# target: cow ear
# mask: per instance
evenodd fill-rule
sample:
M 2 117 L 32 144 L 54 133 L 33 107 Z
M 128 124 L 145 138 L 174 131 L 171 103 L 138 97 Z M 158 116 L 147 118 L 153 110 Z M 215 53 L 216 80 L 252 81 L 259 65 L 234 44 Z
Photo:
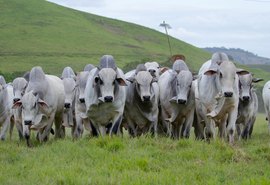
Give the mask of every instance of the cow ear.
M 130 77 L 126 79 L 128 81 L 132 83 L 134 83 L 135 79 L 135 77 Z
M 209 69 L 211 70 L 207 70 L 204 74 L 204 75 L 211 76 L 215 74 L 217 74 L 217 70 Z
M 116 80 L 120 86 L 127 86 L 126 81 L 122 78 L 117 78 Z
M 44 101 L 40 99 L 38 101 L 38 105 L 42 107 L 43 108 L 49 108 L 48 104 Z
M 166 67 L 162 67 L 160 70 L 160 74 L 162 74 L 168 70 L 170 69 Z
M 259 81 L 264 81 L 264 79 L 260 78 L 253 78 L 252 81 L 254 83 L 261 82 Z
M 237 69 L 236 73 L 239 75 L 243 75 L 250 74 L 250 72 L 244 69 Z
M 12 109 L 16 109 L 21 107 L 22 106 L 22 102 L 21 101 L 17 101 L 17 102 L 13 104 Z

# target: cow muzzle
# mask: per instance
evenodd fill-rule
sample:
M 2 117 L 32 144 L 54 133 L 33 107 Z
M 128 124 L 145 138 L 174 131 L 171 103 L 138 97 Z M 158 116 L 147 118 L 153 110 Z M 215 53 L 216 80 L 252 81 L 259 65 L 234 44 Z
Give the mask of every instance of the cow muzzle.
M 111 96 L 105 96 L 104 99 L 105 102 L 112 102 L 113 101 L 113 97 Z
M 30 120 L 25 120 L 24 122 L 24 126 L 25 125 L 29 126 L 32 125 L 32 121 Z
M 233 96 L 233 92 L 224 92 L 224 96 L 227 97 L 232 97 Z
M 179 104 L 186 104 L 187 101 L 183 99 L 178 99 L 177 102 Z

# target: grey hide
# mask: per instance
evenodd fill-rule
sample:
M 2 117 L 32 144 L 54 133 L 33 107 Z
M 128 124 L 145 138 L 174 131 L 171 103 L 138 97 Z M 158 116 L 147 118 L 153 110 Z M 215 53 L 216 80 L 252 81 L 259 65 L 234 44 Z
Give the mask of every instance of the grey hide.
M 5 79 L 1 74 L 0 76 L 0 85 L 6 85 L 6 83 Z
M 189 70 L 182 70 L 178 73 L 173 70 L 168 70 L 160 76 L 158 83 L 160 91 L 160 96 L 161 116 L 163 125 L 167 125 L 167 134 L 177 139 L 181 137 L 189 138 L 190 132 L 194 117 L 195 105 L 195 100 L 193 80 L 193 76 Z
M 95 66 L 91 64 L 87 64 L 84 68 L 83 72 L 84 71 L 88 71 L 89 73 L 93 68 L 94 70 Z
M 109 55 L 105 55 L 101 57 L 100 62 L 98 68 L 99 70 L 103 68 L 111 68 L 115 70 L 117 69 L 114 58 L 112 57 L 114 56 Z
M 20 101 L 25 92 L 25 91 L 27 87 L 28 83 L 25 78 L 21 77 L 17 77 L 19 78 L 15 78 L 12 83 L 13 85 L 13 92 L 14 96 L 13 101 L 14 105 L 17 101 Z M 23 135 L 22 118 L 22 111 L 21 106 L 20 108 L 14 109 L 14 118 L 15 124 L 19 134 L 19 138 L 22 139 L 23 139 Z
M 11 118 L 13 114 L 12 110 L 13 100 L 13 87 L 9 84 L 5 84 L 5 79 L 1 76 L 3 78 L 0 78 L 1 79 L 0 88 L 0 125 L 1 129 L 0 134 L 0 139 L 5 141 L 6 133 L 11 124 Z M 10 138 L 12 133 L 12 128 L 10 131 Z
M 64 87 L 61 79 L 55 76 L 51 75 L 45 75 L 41 67 L 33 67 L 30 73 L 29 78 L 29 82 L 25 93 L 20 101 L 16 102 L 12 107 L 17 108 L 22 107 L 23 134 L 27 141 L 28 146 L 30 146 L 30 129 L 38 130 L 38 135 L 37 137 L 40 142 L 48 139 L 53 123 L 55 123 L 56 137 L 64 137 L 64 128 L 61 124 L 64 104 Z
M 197 116 L 198 120 L 197 124 L 205 124 L 204 131 L 200 131 L 204 133 L 203 135 L 208 139 L 215 136 L 215 126 L 217 125 L 219 129 L 219 136 L 224 139 L 227 134 L 230 143 L 234 142 L 235 125 L 237 117 L 237 111 L 239 99 L 238 78 L 235 65 L 229 61 L 224 61 L 219 65 L 213 65 L 200 76 L 197 81 L 197 90 L 195 90 Z M 198 133 L 197 131 L 194 133 Z
M 126 100 L 124 116 L 126 121 L 127 121 L 129 133 L 133 136 L 138 136 L 150 132 L 154 133 L 156 137 L 157 132 L 158 112 L 159 92 L 159 88 L 155 78 L 147 71 L 141 70 L 135 74 L 126 76 L 130 82 L 128 82 L 127 91 L 127 96 Z M 141 68 L 138 65 L 137 69 Z
M 258 80 L 253 78 L 252 74 L 249 73 L 243 74 L 243 71 L 238 71 L 240 72 L 237 72 L 239 79 L 239 94 L 238 117 L 236 122 L 238 137 L 239 135 L 239 139 L 241 138 L 245 139 L 250 138 L 256 118 L 256 116 L 258 109 L 258 99 L 254 88 L 253 87 L 253 83 L 257 83 L 263 79 Z
M 75 118 L 75 91 L 76 81 L 75 83 L 76 76 L 72 68 L 70 67 L 65 67 L 63 70 L 61 77 L 61 78 L 63 82 L 65 94 L 64 110 L 63 117 L 63 125 L 66 127 L 71 127 L 72 129 L 72 133 L 74 132 Z
M 178 73 L 183 70 L 188 71 L 189 71 L 189 69 L 185 62 L 182 60 L 179 59 L 177 60 L 173 63 L 172 70 L 176 72 L 177 73 Z
M 87 112 L 88 117 L 93 124 L 97 131 L 99 135 L 105 135 L 107 131 L 105 127 L 111 124 L 113 125 L 108 131 L 110 136 L 117 123 L 121 123 L 124 107 L 126 97 L 125 86 L 126 84 L 122 70 L 117 67 L 115 71 L 113 68 L 105 68 L 100 69 L 96 68 L 90 71 L 85 90 L 85 101 Z M 111 57 L 105 58 L 105 63 L 107 60 L 111 60 Z M 117 131 L 120 130 L 118 126 Z

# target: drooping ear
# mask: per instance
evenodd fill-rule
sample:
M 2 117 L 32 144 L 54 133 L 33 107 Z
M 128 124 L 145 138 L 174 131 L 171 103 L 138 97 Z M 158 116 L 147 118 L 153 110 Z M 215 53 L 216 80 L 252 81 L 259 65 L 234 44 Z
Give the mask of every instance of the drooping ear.
M 207 70 L 204 74 L 204 75 L 211 76 L 215 74 L 217 74 L 217 70 L 211 69 L 209 70 Z
M 136 78 L 132 76 L 132 77 L 127 78 L 126 80 L 132 83 L 134 83 L 135 79 Z
M 243 75 L 250 74 L 250 72 L 244 69 L 237 69 L 236 73 L 239 75 Z
M 253 78 L 252 81 L 253 83 L 257 83 L 261 81 L 264 81 L 264 79 L 260 78 Z
M 161 68 L 160 69 L 160 74 L 162 74 L 168 70 L 170 69 L 167 67 L 163 67 Z
M 21 107 L 22 106 L 22 102 L 21 101 L 17 101 L 17 102 L 13 104 L 12 109 L 16 109 Z
M 38 105 L 44 109 L 45 109 L 49 108 L 48 104 L 44 101 L 40 99 L 38 101 Z
M 116 80 L 120 86 L 127 86 L 127 85 L 126 81 L 122 78 L 117 78 Z

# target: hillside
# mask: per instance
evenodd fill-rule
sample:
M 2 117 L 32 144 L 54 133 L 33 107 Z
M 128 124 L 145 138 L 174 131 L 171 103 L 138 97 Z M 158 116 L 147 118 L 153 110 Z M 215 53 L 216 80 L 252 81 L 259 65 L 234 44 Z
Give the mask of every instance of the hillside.
M 240 64 L 249 65 L 270 65 L 270 60 L 269 58 L 261 57 L 252 53 L 248 51 L 242 50 L 244 49 L 234 48 L 216 47 L 210 48 L 212 47 L 208 47 L 206 48 L 202 48 L 212 53 L 218 52 L 222 52 L 227 53 L 230 57 L 232 59 Z
M 24 71 L 28 70 L 35 65 L 42 65 L 47 73 L 59 74 L 64 66 L 69 65 L 77 70 L 81 70 L 85 64 L 90 63 L 97 64 L 101 56 L 105 54 L 112 54 L 115 58 L 119 66 L 123 67 L 126 63 L 138 61 L 155 60 L 160 62 L 164 62 L 169 58 L 168 53 L 169 53 L 166 35 L 157 31 L 148 28 L 133 24 L 90 14 L 63 7 L 43 0 L 0 0 L 0 64 L 0 70 L 5 72 Z M 210 53 L 171 37 L 172 53 L 180 53 L 186 55 L 187 61 L 191 67 L 198 68 L 210 55 Z

